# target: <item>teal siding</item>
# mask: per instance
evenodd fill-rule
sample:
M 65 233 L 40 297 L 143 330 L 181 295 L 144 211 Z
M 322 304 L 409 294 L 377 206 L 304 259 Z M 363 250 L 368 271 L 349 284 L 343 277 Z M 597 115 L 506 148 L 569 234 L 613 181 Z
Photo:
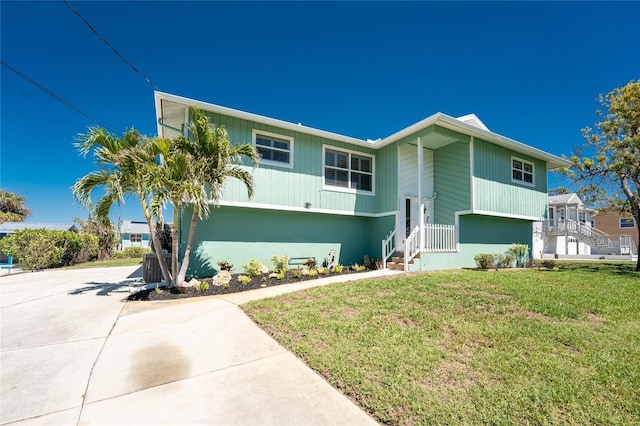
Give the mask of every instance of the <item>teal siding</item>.
M 381 213 L 391 212 L 397 210 L 398 196 L 398 151 L 397 144 L 394 143 L 380 149 L 376 153 L 376 185 L 377 211 Z
M 530 249 L 530 257 L 533 244 L 533 237 L 532 222 L 524 220 L 478 215 L 460 215 L 459 245 L 460 249 L 458 253 L 423 253 L 418 261 L 412 266 L 412 270 L 434 270 L 477 267 L 473 256 L 479 253 L 501 254 L 507 251 L 513 243 L 526 244 Z
M 217 262 L 225 260 L 234 265 L 234 272 L 242 272 L 242 264 L 254 257 L 272 269 L 271 256 L 276 255 L 287 255 L 298 263 L 312 257 L 321 262 L 330 250 L 335 250 L 340 263 L 344 265 L 350 265 L 356 262 L 362 263 L 363 255 L 368 254 L 373 260 L 380 257 L 382 238 L 393 228 L 394 216 L 377 218 L 257 209 L 251 208 L 221 207 L 212 210 L 209 219 L 198 223 L 193 253 L 190 262 L 188 275 L 199 277 L 213 276 L 217 271 Z M 180 222 L 180 253 L 182 258 L 188 236 L 190 209 L 182 211 Z
M 474 183 L 475 209 L 488 212 L 541 218 L 545 216 L 547 200 L 547 176 L 545 161 L 537 160 L 491 143 L 476 138 L 474 142 Z M 511 181 L 511 162 L 512 156 L 534 163 L 534 183 L 533 187 Z
M 225 188 L 222 200 L 226 201 L 245 202 L 292 207 L 302 207 L 309 202 L 312 208 L 364 213 L 379 213 L 379 208 L 389 206 L 388 199 L 392 182 L 387 181 L 384 173 L 391 172 L 394 166 L 390 164 L 394 158 L 380 160 L 385 148 L 379 151 L 288 130 L 217 114 L 207 113 L 214 124 L 226 126 L 233 144 L 252 143 L 252 129 L 261 130 L 294 138 L 294 149 L 293 168 L 289 168 L 263 164 L 253 171 L 256 186 L 253 199 L 249 200 L 245 187 L 239 181 L 229 180 Z M 348 193 L 322 189 L 323 159 L 323 145 L 374 155 L 376 195 Z M 377 196 L 380 189 L 385 193 L 380 200 Z
M 434 222 L 441 224 L 454 224 L 455 216 L 455 212 L 470 210 L 471 207 L 470 202 L 471 195 L 470 188 L 470 161 L 469 144 L 465 142 L 456 142 L 434 150 L 434 189 L 437 193 L 437 197 L 435 201 L 435 207 Z

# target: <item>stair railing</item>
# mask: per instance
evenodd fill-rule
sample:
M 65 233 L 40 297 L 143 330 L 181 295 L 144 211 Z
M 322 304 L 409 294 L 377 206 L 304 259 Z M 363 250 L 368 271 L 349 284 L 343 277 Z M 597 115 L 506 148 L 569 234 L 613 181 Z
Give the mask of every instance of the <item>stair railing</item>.
M 421 251 L 420 244 L 420 226 L 416 226 L 405 240 L 404 266 L 404 270 L 408 272 L 409 266 L 409 262 Z
M 389 234 L 386 238 L 382 240 L 382 255 L 383 269 L 386 269 L 386 265 L 387 261 L 393 254 L 396 250 L 395 243 L 395 239 L 396 231 L 394 228 Z

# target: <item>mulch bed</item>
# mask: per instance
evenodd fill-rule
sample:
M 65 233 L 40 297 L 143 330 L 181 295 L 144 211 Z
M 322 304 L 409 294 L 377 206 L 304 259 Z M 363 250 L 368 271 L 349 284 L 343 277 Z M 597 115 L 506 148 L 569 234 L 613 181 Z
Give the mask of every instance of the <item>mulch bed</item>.
M 284 279 L 269 278 L 269 274 L 264 274 L 254 277 L 246 284 L 241 283 L 237 278 L 239 274 L 232 274 L 232 278 L 228 286 L 212 285 L 212 278 L 204 278 L 199 281 L 210 283 L 208 290 L 199 291 L 194 287 L 162 288 L 145 290 L 132 294 L 126 299 L 130 301 L 149 301 L 172 300 L 235 293 L 257 289 L 324 278 L 340 275 L 358 274 L 358 272 L 346 268 L 340 273 L 319 274 L 315 276 L 304 275 L 300 277 L 293 277 L 292 271 L 286 272 Z

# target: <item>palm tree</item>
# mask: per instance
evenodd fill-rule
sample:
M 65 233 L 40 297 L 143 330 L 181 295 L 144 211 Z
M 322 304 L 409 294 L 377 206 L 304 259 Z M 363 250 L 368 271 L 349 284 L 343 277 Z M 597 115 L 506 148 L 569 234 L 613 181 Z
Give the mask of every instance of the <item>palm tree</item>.
M 0 223 L 9 222 L 23 222 L 25 218 L 31 215 L 31 211 L 25 206 L 25 198 L 15 193 L 14 193 L 0 189 Z
M 114 203 L 123 204 L 125 195 L 133 195 L 138 198 L 150 230 L 151 237 L 155 247 L 161 247 L 156 227 L 155 220 L 162 221 L 162 209 L 155 203 L 156 195 L 152 190 L 158 186 L 157 179 L 159 180 L 157 158 L 159 153 L 155 140 L 151 140 L 141 135 L 134 129 L 127 130 L 122 136 L 117 138 L 100 128 L 89 128 L 89 133 L 80 135 L 76 145 L 80 153 L 86 155 L 92 152 L 99 169 L 88 174 L 78 180 L 72 188 L 75 198 L 88 209 L 92 210 L 98 219 L 107 222 L 110 209 Z M 173 280 L 163 255 L 157 255 L 165 284 L 169 286 Z M 105 192 L 94 207 L 91 198 L 92 191 L 101 186 Z
M 225 127 L 216 127 L 211 125 L 207 116 L 197 108 L 190 108 L 191 119 L 188 128 L 190 138 L 180 136 L 175 139 L 158 141 L 165 160 L 165 177 L 164 188 L 157 188 L 158 199 L 157 204 L 167 201 L 174 205 L 174 214 L 172 264 L 173 270 L 177 272 L 178 243 L 177 228 L 179 209 L 189 205 L 193 206 L 187 243 L 182 264 L 173 285 L 181 286 L 184 282 L 192 251 L 198 219 L 207 219 L 210 212 L 209 203 L 218 204 L 223 191 L 225 181 L 230 178 L 238 179 L 246 186 L 249 197 L 253 196 L 254 186 L 253 176 L 243 165 L 243 158 L 247 158 L 255 168 L 259 163 L 259 152 L 250 144 L 232 145 Z

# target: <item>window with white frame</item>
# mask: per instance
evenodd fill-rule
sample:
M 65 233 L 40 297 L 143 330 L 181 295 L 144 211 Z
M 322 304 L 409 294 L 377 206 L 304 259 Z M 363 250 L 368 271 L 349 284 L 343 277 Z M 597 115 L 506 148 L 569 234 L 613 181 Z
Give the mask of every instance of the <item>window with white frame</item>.
M 373 193 L 374 189 L 374 157 L 362 153 L 337 149 L 324 146 L 324 186 L 328 188 L 348 191 Z
M 261 164 L 266 164 L 292 168 L 293 166 L 293 152 L 294 138 L 289 136 L 280 135 L 268 132 L 253 129 L 253 144 L 261 156 Z
M 620 218 L 620 228 L 635 228 L 635 223 L 634 218 Z
M 142 234 L 130 234 L 130 242 L 133 243 L 142 243 Z
M 534 184 L 534 164 L 516 157 L 512 157 L 512 181 L 514 182 L 521 183 L 526 185 L 533 186 Z

